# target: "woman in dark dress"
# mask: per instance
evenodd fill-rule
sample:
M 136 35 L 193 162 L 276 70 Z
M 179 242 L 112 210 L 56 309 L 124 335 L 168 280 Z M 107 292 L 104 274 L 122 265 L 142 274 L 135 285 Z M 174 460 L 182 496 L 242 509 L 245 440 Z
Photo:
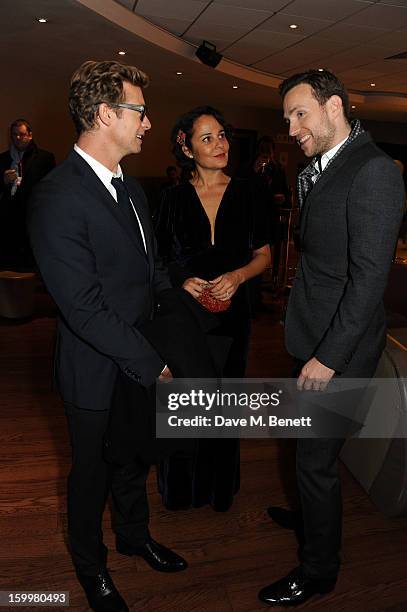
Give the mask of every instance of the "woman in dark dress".
M 232 338 L 232 345 L 222 376 L 241 378 L 245 375 L 250 327 L 250 307 L 247 280 L 262 273 L 270 264 L 270 250 L 268 244 L 268 224 L 266 202 L 259 197 L 252 182 L 244 179 L 232 179 L 223 173 L 228 161 L 229 131 L 222 114 L 208 106 L 196 108 L 181 117 L 173 129 L 171 139 L 175 156 L 184 173 L 189 171 L 190 179 L 164 193 L 154 221 L 159 253 L 167 263 L 174 286 L 181 286 L 198 300 L 209 285 L 211 295 L 223 302 L 231 300 L 230 308 L 217 314 L 219 321 L 218 334 Z M 231 439 L 197 440 L 194 456 L 179 453 L 161 462 L 158 469 L 159 486 L 165 506 L 170 509 L 197 507 L 210 503 L 215 510 L 223 511 L 229 508 L 239 487 L 240 477 L 239 440 Z

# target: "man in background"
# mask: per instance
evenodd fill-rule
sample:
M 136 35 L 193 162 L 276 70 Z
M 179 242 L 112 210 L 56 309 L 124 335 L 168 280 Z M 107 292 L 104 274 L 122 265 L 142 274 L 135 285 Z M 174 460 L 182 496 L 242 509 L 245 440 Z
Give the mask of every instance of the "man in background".
M 161 184 L 161 190 L 162 192 L 173 187 L 178 185 L 180 182 L 180 178 L 176 167 L 172 165 L 171 165 L 166 168 L 166 172 L 167 180 Z
M 268 136 L 262 136 L 257 143 L 257 152 L 253 167 L 253 171 L 258 180 L 263 183 L 268 198 L 269 206 L 270 237 L 269 242 L 272 253 L 272 277 L 273 289 L 278 289 L 282 244 L 289 239 L 288 234 L 288 229 L 287 214 L 283 214 L 284 210 L 291 208 L 291 196 L 284 168 L 276 158 L 274 140 Z
M 0 266 L 14 269 L 32 267 L 33 261 L 26 230 L 26 216 L 27 202 L 33 188 L 47 173 L 55 167 L 55 159 L 52 153 L 38 148 L 34 141 L 31 126 L 25 119 L 17 119 L 10 125 L 10 149 L 0 154 Z

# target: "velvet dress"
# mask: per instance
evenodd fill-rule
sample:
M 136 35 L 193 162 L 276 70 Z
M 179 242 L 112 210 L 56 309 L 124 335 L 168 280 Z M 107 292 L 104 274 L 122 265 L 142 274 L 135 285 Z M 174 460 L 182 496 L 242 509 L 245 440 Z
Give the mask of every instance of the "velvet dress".
M 194 276 L 207 280 L 211 280 L 222 274 L 244 266 L 251 261 L 253 251 L 268 244 L 269 224 L 267 214 L 267 204 L 262 191 L 257 191 L 255 182 L 245 179 L 230 179 L 220 203 L 215 221 L 214 240 L 212 245 L 210 222 L 194 187 L 189 182 L 183 183 L 164 192 L 155 217 L 155 228 L 159 254 L 168 266 L 173 286 L 181 286 L 186 279 Z M 240 464 L 239 441 L 234 439 L 197 439 L 193 456 L 180 452 L 162 461 L 158 467 L 158 482 L 164 505 L 169 509 L 181 509 L 209 504 L 216 510 L 223 511 L 229 508 L 240 485 Z M 232 343 L 223 374 L 225 378 L 241 378 L 245 375 L 250 328 L 250 303 L 247 283 L 242 283 L 232 297 L 230 309 L 217 314 L 219 325 L 215 333 L 232 338 Z

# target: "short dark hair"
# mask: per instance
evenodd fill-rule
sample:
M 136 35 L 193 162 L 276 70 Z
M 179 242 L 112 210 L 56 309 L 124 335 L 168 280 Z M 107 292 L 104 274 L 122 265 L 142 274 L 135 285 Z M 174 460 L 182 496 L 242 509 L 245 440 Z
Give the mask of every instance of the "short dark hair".
M 113 105 L 124 101 L 123 83 L 128 82 L 133 85 L 144 87 L 148 86 L 149 79 L 147 75 L 136 67 L 126 65 L 113 61 L 86 61 L 76 70 L 71 79 L 69 97 L 69 109 L 78 134 L 91 130 L 96 124 L 96 115 L 98 104 L 102 101 Z M 119 108 L 115 113 L 120 114 L 121 110 Z
M 32 129 L 30 123 L 26 120 L 22 118 L 21 118 L 14 120 L 10 126 L 10 135 L 15 127 L 19 127 L 23 125 L 25 125 L 27 129 L 27 130 L 30 134 L 32 133 Z
M 187 157 L 182 150 L 182 145 L 177 140 L 179 132 L 185 133 L 185 145 L 191 149 L 191 138 L 193 134 L 193 127 L 196 120 L 202 116 L 206 115 L 214 117 L 218 121 L 225 131 L 226 138 L 230 142 L 232 135 L 232 127 L 226 121 L 220 111 L 210 106 L 200 106 L 194 108 L 188 112 L 179 117 L 171 132 L 172 151 L 176 159 L 178 164 L 182 169 L 184 174 L 191 173 L 195 168 L 195 163 L 194 159 Z
M 336 95 L 340 97 L 343 105 L 344 115 L 348 123 L 350 122 L 349 97 L 344 85 L 334 74 L 326 70 L 320 70 L 312 69 L 305 72 L 292 75 L 280 83 L 279 90 L 281 96 L 283 100 L 288 92 L 297 85 L 305 83 L 310 85 L 314 96 L 320 105 L 324 105 L 331 96 Z

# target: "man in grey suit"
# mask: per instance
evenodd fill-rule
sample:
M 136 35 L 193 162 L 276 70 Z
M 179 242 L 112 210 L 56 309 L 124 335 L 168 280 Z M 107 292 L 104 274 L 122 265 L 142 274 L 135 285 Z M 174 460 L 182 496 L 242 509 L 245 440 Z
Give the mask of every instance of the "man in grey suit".
M 118 553 L 141 556 L 157 571 L 173 572 L 185 569 L 187 564 L 180 556 L 153 540 L 148 529 L 148 507 L 146 489 L 148 465 L 138 460 L 124 466 L 108 465 L 104 458 L 103 451 L 116 380 L 120 371 L 140 387 L 140 394 L 159 377 L 169 377 L 171 373 L 156 350 L 138 330 L 152 319 L 156 298 L 171 286 L 167 273 L 158 260 L 146 197 L 139 183 L 121 172 L 120 161 L 125 155 L 141 153 L 143 140 L 151 126 L 142 92 L 149 80 L 141 70 L 114 62 L 97 62 L 87 61 L 72 76 L 69 101 L 70 112 L 78 132 L 78 140 L 71 154 L 37 186 L 30 205 L 29 230 L 34 254 L 45 282 L 59 308 L 55 357 L 55 369 L 58 386 L 65 404 L 72 447 L 72 466 L 68 481 L 68 532 L 71 553 L 78 578 L 87 596 L 91 608 L 97 612 L 126 612 L 128 607 L 116 589 L 107 570 L 107 549 L 103 542 L 102 517 L 107 495 L 112 492 L 113 525 Z
M 294 357 L 298 388 L 305 390 L 323 390 L 333 376 L 352 378 L 368 378 L 373 375 L 385 344 L 386 324 L 383 296 L 403 211 L 404 189 L 398 169 L 391 159 L 377 148 L 358 120 L 350 122 L 348 95 L 342 83 L 329 71 L 310 70 L 287 79 L 280 84 L 285 119 L 289 125 L 289 132 L 312 162 L 298 177 L 298 198 L 301 210 L 300 219 L 301 255 L 289 301 L 286 320 L 286 347 Z M 269 514 L 279 523 L 298 528 L 303 535 L 301 565 L 284 578 L 262 589 L 259 594 L 260 600 L 272 606 L 297 606 L 316 594 L 326 593 L 334 589 L 340 564 L 341 526 L 341 495 L 336 461 L 344 440 L 308 438 L 297 441 L 297 477 L 301 509 L 297 522 L 288 511 L 270 507 Z

